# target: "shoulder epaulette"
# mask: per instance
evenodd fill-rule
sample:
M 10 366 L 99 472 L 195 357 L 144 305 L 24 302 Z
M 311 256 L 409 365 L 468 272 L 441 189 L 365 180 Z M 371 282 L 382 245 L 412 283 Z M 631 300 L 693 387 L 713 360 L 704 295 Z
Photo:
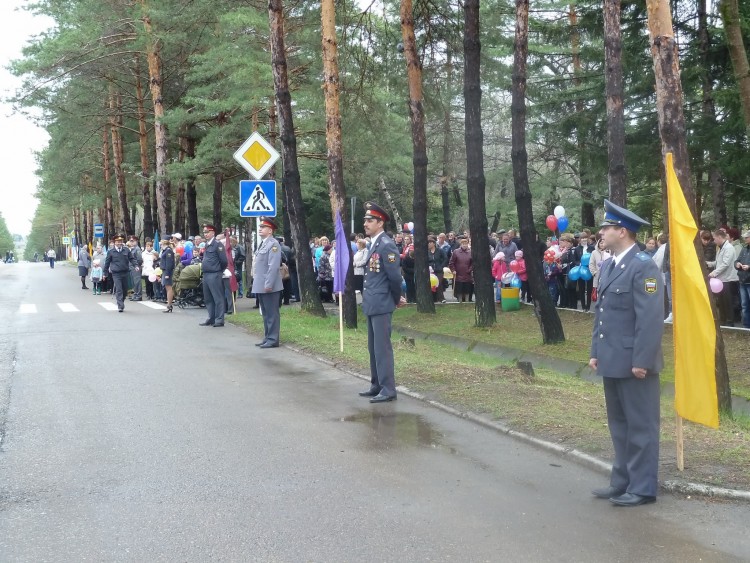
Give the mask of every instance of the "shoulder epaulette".
M 640 259 L 642 261 L 647 261 L 652 259 L 651 255 L 643 251 L 641 251 L 636 254 L 636 257 Z

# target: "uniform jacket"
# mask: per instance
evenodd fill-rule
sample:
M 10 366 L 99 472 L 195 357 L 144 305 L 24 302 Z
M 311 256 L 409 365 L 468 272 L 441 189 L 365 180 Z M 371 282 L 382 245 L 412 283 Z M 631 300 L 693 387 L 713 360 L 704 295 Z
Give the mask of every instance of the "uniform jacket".
M 123 245 L 119 252 L 115 246 L 113 246 L 108 250 L 104 266 L 104 272 L 110 272 L 114 274 L 129 273 L 131 266 L 135 268 L 138 266 L 136 259 L 126 245 Z
M 590 357 L 598 360 L 597 374 L 604 377 L 619 378 L 633 377 L 631 367 L 646 368 L 650 374 L 662 371 L 663 363 L 661 344 L 664 326 L 663 319 L 664 288 L 661 273 L 649 255 L 633 247 L 623 257 L 618 265 L 611 269 L 614 258 L 604 261 L 601 267 Z
M 173 249 L 169 247 L 165 247 L 162 251 L 159 259 L 160 267 L 162 271 L 162 277 L 168 279 L 172 277 L 174 273 L 175 267 L 175 255 Z
M 253 262 L 254 274 L 251 291 L 256 294 L 263 294 L 267 292 L 277 292 L 283 290 L 283 282 L 281 278 L 280 269 L 282 255 L 281 246 L 273 236 L 268 236 L 261 244 L 256 251 Z
M 364 268 L 362 310 L 365 315 L 371 316 L 392 313 L 400 302 L 402 280 L 400 258 L 396 245 L 390 237 L 383 233 L 378 236 L 375 245 L 371 245 Z
M 220 242 L 214 237 L 211 241 L 205 245 L 202 263 L 202 269 L 204 273 L 223 273 L 227 266 L 228 262 L 226 250 L 224 244 Z

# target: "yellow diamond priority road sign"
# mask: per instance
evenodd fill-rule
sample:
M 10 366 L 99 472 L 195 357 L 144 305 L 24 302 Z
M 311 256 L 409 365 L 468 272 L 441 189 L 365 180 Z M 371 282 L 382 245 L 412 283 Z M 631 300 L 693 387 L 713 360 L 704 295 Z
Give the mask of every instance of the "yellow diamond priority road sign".
M 250 136 L 234 154 L 234 159 L 253 176 L 256 180 L 260 180 L 270 170 L 280 157 L 279 152 L 259 134 L 256 132 Z

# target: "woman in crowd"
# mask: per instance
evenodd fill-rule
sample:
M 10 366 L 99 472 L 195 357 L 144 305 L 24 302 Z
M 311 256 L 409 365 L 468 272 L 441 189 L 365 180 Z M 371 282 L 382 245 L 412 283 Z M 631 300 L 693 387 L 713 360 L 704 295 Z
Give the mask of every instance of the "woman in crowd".
M 173 278 L 176 265 L 175 254 L 172 248 L 172 244 L 170 240 L 166 240 L 161 243 L 162 251 L 159 260 L 160 266 L 162 271 L 161 282 L 166 292 L 167 302 L 167 309 L 163 312 L 171 313 L 173 308 L 172 304 L 174 296 L 173 293 Z
M 330 262 L 330 253 L 333 247 L 329 244 L 326 244 L 322 249 L 319 262 L 318 271 L 318 282 L 320 287 L 321 301 L 330 303 L 334 301 L 333 294 L 333 271 Z
M 460 246 L 453 252 L 449 263 L 449 267 L 454 276 L 454 296 L 456 300 L 461 302 L 472 301 L 473 291 L 473 263 L 469 246 L 469 240 L 464 237 L 460 240 Z
M 361 293 L 363 291 L 364 269 L 367 262 L 366 240 L 361 238 L 356 240 L 357 250 L 353 257 L 354 281 L 355 291 L 359 291 Z
M 78 273 L 81 280 L 82 285 L 82 289 L 87 290 L 88 288 L 85 282 L 88 275 L 91 263 L 90 258 L 87 247 L 85 245 L 80 247 L 78 254 Z
M 405 248 L 401 261 L 402 272 L 406 286 L 406 297 L 407 303 L 416 303 L 415 265 L 414 248 L 411 244 Z

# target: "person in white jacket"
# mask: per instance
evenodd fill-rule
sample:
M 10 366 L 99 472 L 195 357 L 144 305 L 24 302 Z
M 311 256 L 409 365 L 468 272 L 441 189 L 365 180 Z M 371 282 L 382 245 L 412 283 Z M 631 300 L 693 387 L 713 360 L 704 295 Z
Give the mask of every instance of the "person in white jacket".
M 719 311 L 720 324 L 724 326 L 734 326 L 734 317 L 732 307 L 732 295 L 737 292 L 739 279 L 734 265 L 735 259 L 735 251 L 729 239 L 727 232 L 722 228 L 712 232 L 717 248 L 716 260 L 706 262 L 708 268 L 713 270 L 709 272 L 709 278 L 718 278 L 723 284 L 723 288 L 717 295 L 717 303 Z
M 365 266 L 367 262 L 367 253 L 366 242 L 363 238 L 356 241 L 357 249 L 353 257 L 354 279 L 355 291 L 362 292 L 363 288 L 364 272 Z

